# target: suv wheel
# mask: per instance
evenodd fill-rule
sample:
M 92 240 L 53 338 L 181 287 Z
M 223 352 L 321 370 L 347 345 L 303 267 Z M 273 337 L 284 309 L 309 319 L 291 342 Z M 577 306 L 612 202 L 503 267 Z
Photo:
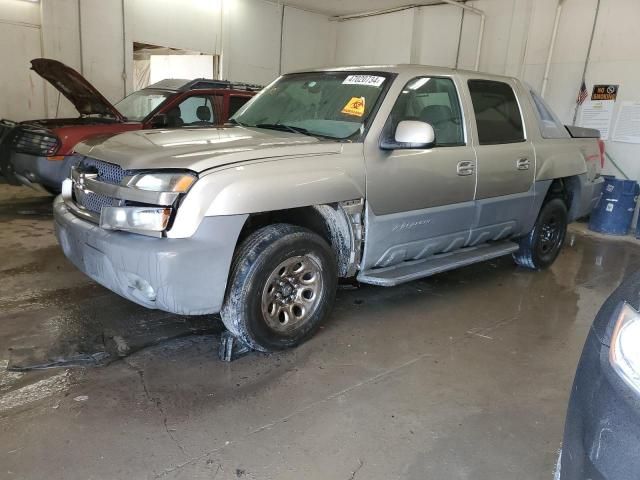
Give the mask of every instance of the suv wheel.
M 559 198 L 554 198 L 543 204 L 533 229 L 527 236 L 520 239 L 520 249 L 512 255 L 518 265 L 537 270 L 550 266 L 556 259 L 564 242 L 567 226 L 567 209 L 563 200 Z
M 254 349 L 266 352 L 285 349 L 299 345 L 312 336 L 331 310 L 335 296 L 337 284 L 337 266 L 333 251 L 324 239 L 307 229 L 286 224 L 275 224 L 260 229 L 249 236 L 235 253 L 225 300 L 221 313 L 222 319 L 228 330 Z

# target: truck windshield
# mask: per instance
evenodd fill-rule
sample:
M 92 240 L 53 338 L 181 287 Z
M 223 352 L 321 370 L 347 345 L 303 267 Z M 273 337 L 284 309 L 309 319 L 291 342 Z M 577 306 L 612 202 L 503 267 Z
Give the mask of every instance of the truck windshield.
M 336 139 L 347 139 L 359 131 L 365 126 L 383 91 L 390 80 L 388 74 L 363 72 L 311 72 L 283 76 L 264 90 L 234 115 L 230 121 L 243 126 L 274 129 Z
M 172 94 L 169 92 L 160 90 L 142 89 L 129 95 L 114 105 L 116 108 L 124 117 L 131 121 L 142 121 L 167 98 Z

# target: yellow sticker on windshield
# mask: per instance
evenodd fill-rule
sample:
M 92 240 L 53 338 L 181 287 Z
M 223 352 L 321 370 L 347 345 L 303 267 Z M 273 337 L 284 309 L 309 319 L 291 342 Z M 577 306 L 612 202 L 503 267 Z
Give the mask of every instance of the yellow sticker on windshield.
M 349 101 L 344 107 L 341 112 L 345 114 L 350 115 L 361 117 L 364 115 L 365 109 L 365 97 L 352 97 Z

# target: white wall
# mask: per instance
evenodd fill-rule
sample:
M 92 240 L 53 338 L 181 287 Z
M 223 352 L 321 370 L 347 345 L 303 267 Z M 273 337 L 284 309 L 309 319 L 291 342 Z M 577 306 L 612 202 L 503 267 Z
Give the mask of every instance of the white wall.
M 326 16 L 309 12 L 294 8 L 286 7 L 284 11 L 284 18 L 282 64 L 282 72 L 285 73 L 293 70 L 314 67 L 335 65 L 337 22 L 328 21 Z
M 0 2 L 0 93 L 0 118 L 4 117 L 16 120 L 38 117 L 44 115 L 44 84 L 40 77 L 29 70 L 30 66 L 29 60 L 40 56 L 41 32 L 39 5 L 27 2 Z
M 282 7 L 274 3 L 257 0 L 232 0 L 223 2 L 223 63 L 222 67 L 223 77 L 231 80 L 242 81 L 264 84 L 269 82 L 278 76 L 280 68 L 280 47 Z
M 43 51 L 41 56 L 48 58 L 54 58 L 81 72 L 79 21 L 77 5 L 77 0 L 57 0 L 56 2 L 46 1 L 42 3 L 42 43 Z M 77 112 L 71 103 L 50 85 L 46 82 L 47 111 L 54 116 L 57 111 L 59 117 L 77 117 Z
M 133 90 L 133 41 L 222 56 L 222 77 L 231 80 L 267 84 L 282 72 L 303 68 L 324 66 L 334 63 L 337 25 L 324 16 L 262 0 L 73 0 L 42 0 L 38 3 L 15 0 L 0 0 L 0 57 L 4 65 L 0 72 L 0 87 L 4 93 L 0 98 L 0 118 L 19 120 L 48 116 L 77 116 L 74 108 L 51 87 L 45 89 L 43 80 L 29 71 L 29 60 L 41 56 L 57 59 L 79 71 L 114 103 Z
M 339 22 L 337 30 L 337 42 L 335 59 L 338 65 L 357 65 L 399 63 L 409 63 L 411 55 L 411 44 L 413 28 L 413 10 L 406 10 L 389 14 Z

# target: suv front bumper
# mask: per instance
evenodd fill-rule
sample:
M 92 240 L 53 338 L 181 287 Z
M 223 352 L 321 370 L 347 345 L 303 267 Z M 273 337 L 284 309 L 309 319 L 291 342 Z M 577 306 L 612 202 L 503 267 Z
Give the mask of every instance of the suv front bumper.
M 124 297 L 145 307 L 185 315 L 218 313 L 223 303 L 229 269 L 238 237 L 247 217 L 243 215 L 205 217 L 193 237 L 180 239 L 154 238 L 127 232 L 106 230 L 86 220 L 78 218 L 70 211 L 60 195 L 54 202 L 55 231 L 66 257 L 80 270 L 97 282 Z
M 80 157 L 73 155 L 67 155 L 61 160 L 52 160 L 46 157 L 11 151 L 9 159 L 14 177 L 22 184 L 37 189 L 42 185 L 54 192 L 60 192 L 63 180 L 69 177 L 71 167 L 77 164 Z
M 609 347 L 601 343 L 592 329 L 588 337 L 578 366 L 567 413 L 561 459 L 560 480 L 623 480 L 638 478 L 640 473 L 640 398 L 627 387 L 609 363 Z

